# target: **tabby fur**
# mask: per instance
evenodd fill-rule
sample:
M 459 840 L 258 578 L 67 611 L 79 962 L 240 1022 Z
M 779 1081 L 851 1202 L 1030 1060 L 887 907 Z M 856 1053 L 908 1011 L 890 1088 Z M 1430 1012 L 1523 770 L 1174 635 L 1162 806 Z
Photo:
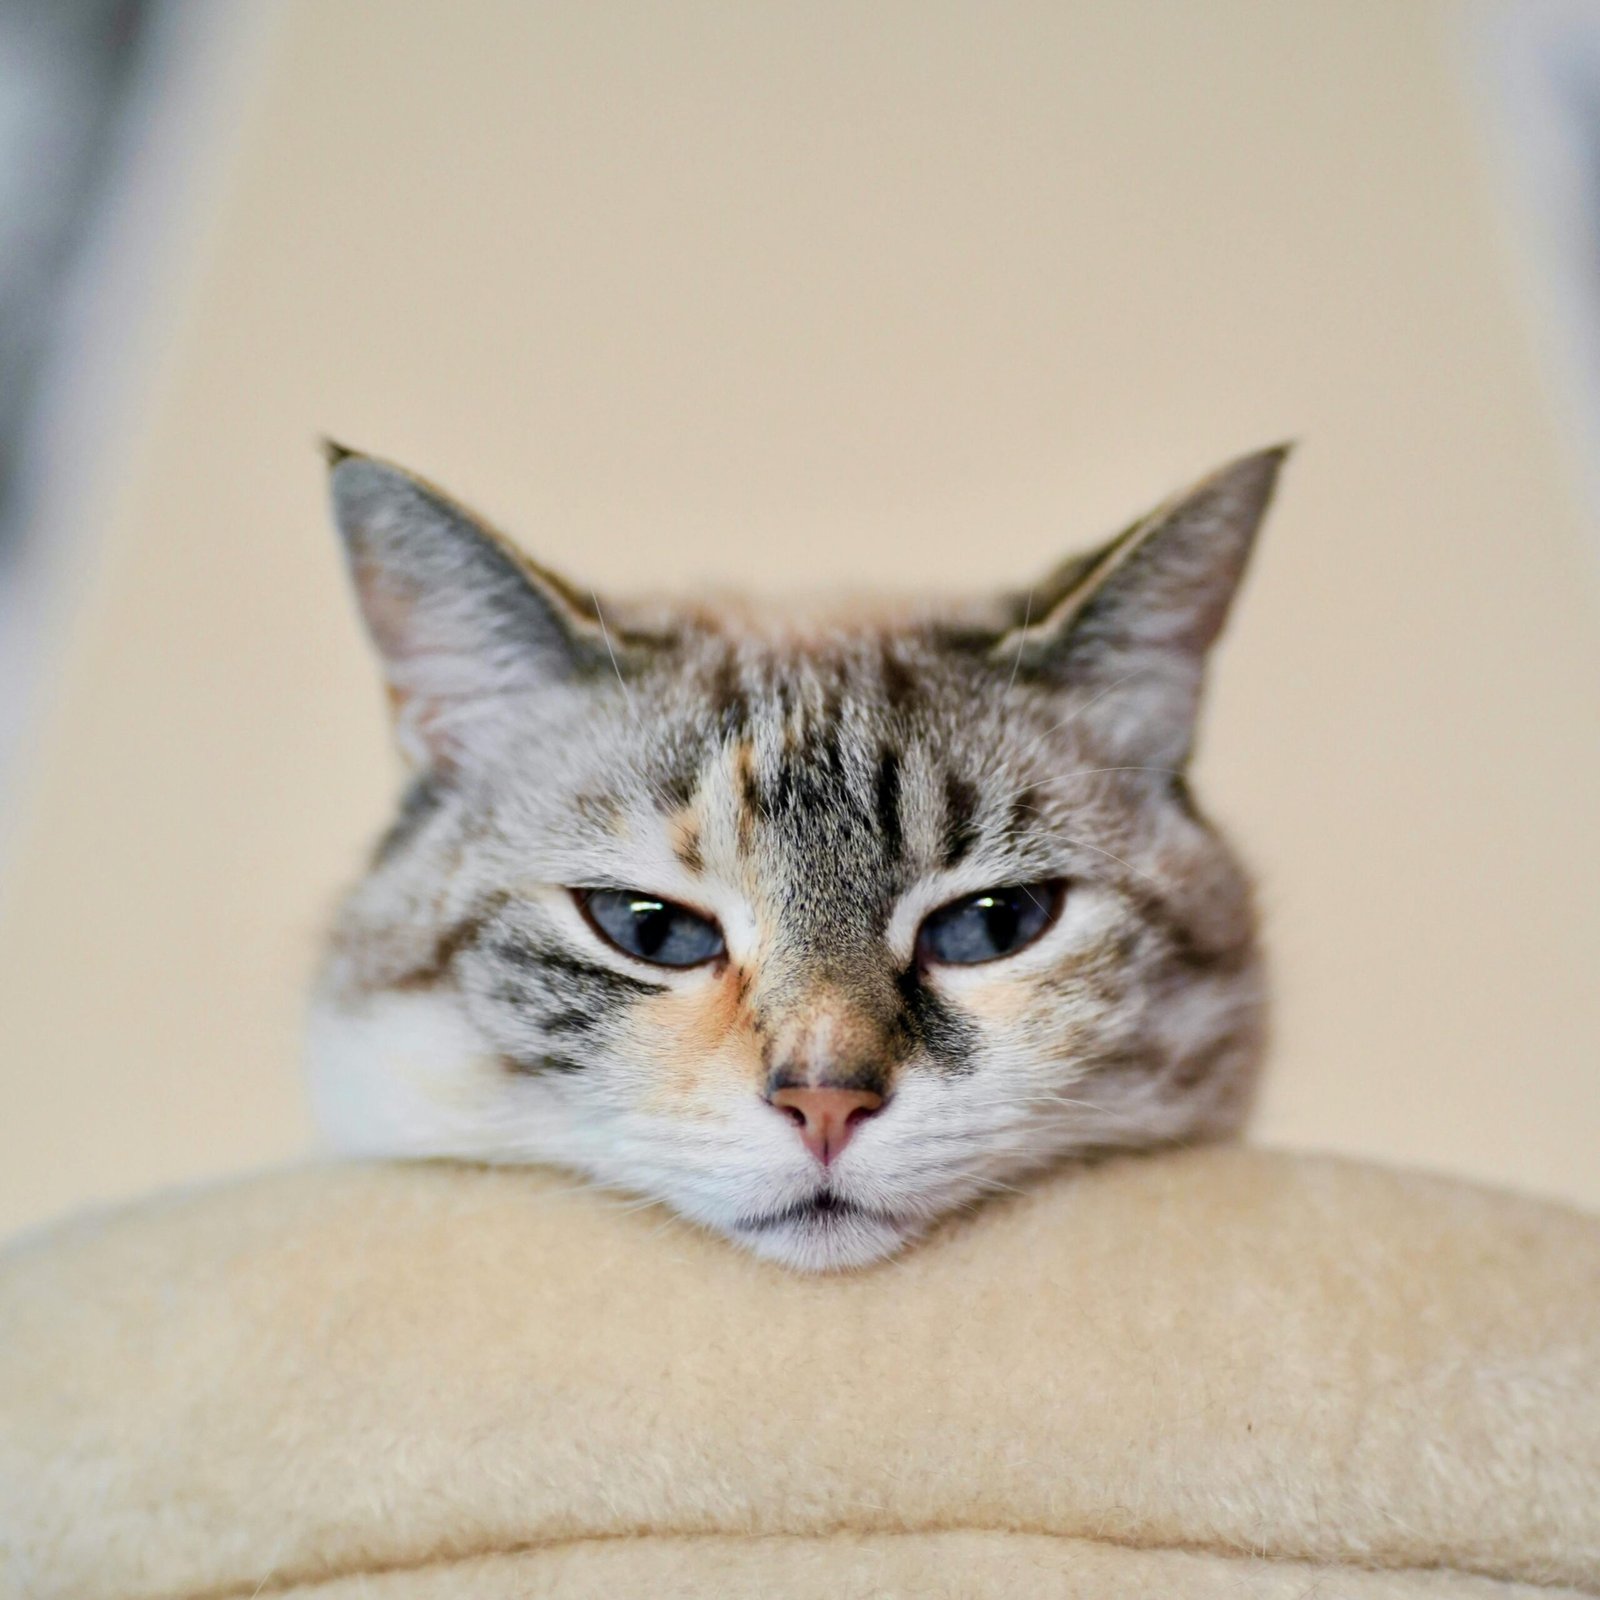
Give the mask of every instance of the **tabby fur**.
M 1275 448 L 1238 460 L 1031 588 L 974 599 L 774 606 L 732 601 L 599 601 L 538 566 L 462 506 L 399 467 L 333 447 L 331 492 L 359 603 L 383 664 L 409 780 L 397 815 L 338 917 L 311 1009 L 311 1074 L 319 1120 L 342 1148 L 365 1154 L 558 1164 L 673 1209 L 791 1267 L 856 1266 L 890 1253 L 947 1214 L 1063 1159 L 1233 1135 L 1247 1112 L 1263 1039 L 1263 980 L 1249 880 L 1185 783 L 1205 658 L 1222 625 L 1285 453 Z M 931 969 L 917 958 L 917 928 L 930 911 L 975 890 L 1064 879 L 1060 919 L 1027 949 L 980 965 Z M 600 939 L 569 891 L 592 886 L 645 889 L 717 920 L 727 958 L 688 971 L 650 966 Z M 777 1082 L 867 1085 L 885 1101 L 831 1166 L 820 1166 L 766 1096 Z

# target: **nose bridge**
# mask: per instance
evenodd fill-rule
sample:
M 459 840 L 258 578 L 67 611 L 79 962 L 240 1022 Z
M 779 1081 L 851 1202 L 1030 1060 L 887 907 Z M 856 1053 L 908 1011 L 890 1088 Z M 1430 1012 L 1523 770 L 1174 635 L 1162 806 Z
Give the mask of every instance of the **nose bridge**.
M 786 1087 L 850 1089 L 881 1095 L 887 1091 L 903 1047 L 897 1008 L 872 986 L 824 980 L 784 987 L 760 1008 L 765 1045 L 763 1056 L 768 1091 Z

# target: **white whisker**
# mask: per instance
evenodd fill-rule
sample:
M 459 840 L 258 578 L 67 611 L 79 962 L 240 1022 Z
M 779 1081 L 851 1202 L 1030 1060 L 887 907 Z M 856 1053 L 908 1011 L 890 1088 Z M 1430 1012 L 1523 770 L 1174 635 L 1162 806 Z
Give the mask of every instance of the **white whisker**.
M 1018 632 L 1018 645 L 1006 687 L 1008 695 L 1014 686 L 1026 642 L 1026 634 L 1031 618 L 1031 611 L 1035 590 L 1030 588 L 1026 600 L 1023 620 Z

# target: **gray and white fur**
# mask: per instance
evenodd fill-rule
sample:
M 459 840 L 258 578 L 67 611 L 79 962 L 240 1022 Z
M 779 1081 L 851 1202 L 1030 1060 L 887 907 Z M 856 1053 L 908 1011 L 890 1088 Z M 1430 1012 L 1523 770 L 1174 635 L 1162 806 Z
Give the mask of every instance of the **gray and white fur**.
M 1263 983 L 1249 881 L 1185 784 L 1205 659 L 1223 623 L 1286 452 L 1275 448 L 1238 460 L 1030 589 L 973 600 L 772 607 L 743 602 L 598 602 L 533 563 L 461 506 L 395 465 L 332 448 L 331 493 L 358 600 L 385 671 L 400 745 L 413 770 L 398 814 L 339 916 L 313 1002 L 309 1055 L 320 1123 L 343 1149 L 371 1155 L 552 1163 L 669 1206 L 770 1258 L 809 1270 L 862 1264 L 891 1253 L 945 1215 L 1064 1159 L 1233 1135 L 1249 1105 L 1263 1034 Z M 1015 952 L 970 965 L 929 961 L 919 931 L 933 912 L 984 890 L 1051 884 L 1053 922 Z M 719 958 L 676 968 L 633 956 L 601 933 L 583 896 L 628 890 L 688 909 L 721 936 Z M 821 1144 L 785 1092 L 853 1095 L 847 1143 Z

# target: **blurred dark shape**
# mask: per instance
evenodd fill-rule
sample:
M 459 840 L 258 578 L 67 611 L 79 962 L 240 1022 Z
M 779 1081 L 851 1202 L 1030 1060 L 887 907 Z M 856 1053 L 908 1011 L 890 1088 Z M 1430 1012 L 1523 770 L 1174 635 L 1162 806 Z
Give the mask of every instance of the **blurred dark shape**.
M 26 519 L 23 488 L 29 432 L 72 276 L 90 232 L 138 70 L 138 57 L 153 6 L 150 0 L 0 0 L 0 560 L 14 554 Z

